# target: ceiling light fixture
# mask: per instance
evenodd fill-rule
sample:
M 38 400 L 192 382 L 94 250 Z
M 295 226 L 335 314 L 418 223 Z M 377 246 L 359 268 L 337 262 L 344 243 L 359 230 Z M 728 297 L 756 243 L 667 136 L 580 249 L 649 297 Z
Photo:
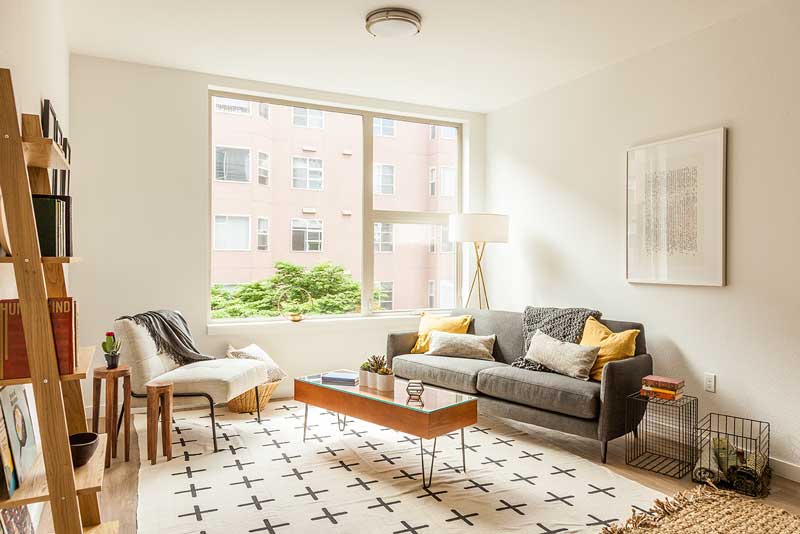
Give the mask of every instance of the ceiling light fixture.
M 409 9 L 390 7 L 375 10 L 369 13 L 366 18 L 365 25 L 367 31 L 372 35 L 378 37 L 396 38 L 401 37 L 409 37 L 418 34 L 421 29 L 421 16 L 417 13 Z

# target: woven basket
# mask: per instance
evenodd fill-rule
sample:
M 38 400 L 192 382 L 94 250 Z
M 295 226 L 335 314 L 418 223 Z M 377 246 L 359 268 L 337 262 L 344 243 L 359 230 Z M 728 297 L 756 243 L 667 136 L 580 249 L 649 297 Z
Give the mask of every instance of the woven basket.
M 229 410 L 238 413 L 248 413 L 263 410 L 281 381 L 268 383 L 258 386 L 259 400 L 260 406 L 256 407 L 256 398 L 255 391 L 251 389 L 244 393 L 228 401 L 227 406 Z

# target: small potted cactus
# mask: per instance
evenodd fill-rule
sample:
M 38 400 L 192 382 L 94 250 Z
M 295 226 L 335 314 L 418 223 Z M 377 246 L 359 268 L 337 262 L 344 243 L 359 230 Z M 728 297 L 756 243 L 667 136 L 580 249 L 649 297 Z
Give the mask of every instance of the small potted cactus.
M 364 361 L 361 365 L 359 369 L 359 385 L 362 387 L 368 387 L 369 376 L 370 372 L 370 366 L 368 361 Z
M 384 366 L 378 370 L 377 375 L 377 387 L 378 391 L 383 392 L 394 392 L 394 377 L 393 372 L 389 367 Z
M 108 369 L 116 369 L 119 364 L 121 341 L 116 339 L 114 331 L 110 331 L 105 333 L 105 339 L 102 343 L 102 348 L 103 348 Z
M 377 387 L 378 371 L 386 365 L 386 357 L 382 355 L 373 355 L 366 361 L 369 365 L 368 382 L 367 386 L 373 389 Z

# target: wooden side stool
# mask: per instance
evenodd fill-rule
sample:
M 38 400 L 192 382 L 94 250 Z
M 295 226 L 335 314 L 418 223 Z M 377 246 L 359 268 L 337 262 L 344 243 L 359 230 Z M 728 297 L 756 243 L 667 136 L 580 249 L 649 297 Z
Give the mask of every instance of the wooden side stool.
M 105 467 L 110 467 L 112 457 L 117 458 L 117 445 L 119 434 L 119 429 L 116 409 L 118 405 L 118 390 L 119 378 L 123 378 L 123 405 L 121 417 L 124 423 L 124 455 L 126 462 L 130 460 L 131 410 L 131 368 L 126 365 L 121 365 L 114 369 L 98 368 L 93 369 L 93 396 L 92 419 L 92 432 L 99 432 L 99 407 L 101 394 L 102 380 L 106 381 L 105 431 L 108 436 L 108 442 L 106 450 Z
M 158 427 L 159 413 L 161 416 L 161 429 L 163 454 L 168 460 L 172 459 L 171 435 L 172 413 L 173 386 L 172 382 L 162 382 L 155 380 L 146 384 L 147 396 L 147 439 L 148 459 L 154 465 L 157 461 L 158 439 Z

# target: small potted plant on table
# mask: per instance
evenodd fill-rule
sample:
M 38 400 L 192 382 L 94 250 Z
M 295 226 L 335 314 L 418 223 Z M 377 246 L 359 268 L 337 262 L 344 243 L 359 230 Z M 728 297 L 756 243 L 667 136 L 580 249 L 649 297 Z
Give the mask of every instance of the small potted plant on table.
M 368 387 L 369 378 L 370 370 L 370 365 L 368 361 L 364 361 L 366 362 L 362 363 L 359 369 L 359 385 L 362 387 Z
M 377 388 L 378 374 L 379 370 L 385 367 L 386 363 L 386 357 L 383 355 L 373 355 L 366 361 L 369 365 L 368 382 L 368 387 L 373 389 Z
M 103 348 L 108 369 L 116 369 L 119 364 L 121 341 L 116 339 L 114 331 L 110 331 L 106 333 L 105 339 L 102 343 L 102 348 Z
M 390 392 L 394 391 L 394 377 L 393 372 L 389 367 L 384 366 L 378 370 L 377 375 L 377 387 L 378 391 L 385 392 Z

